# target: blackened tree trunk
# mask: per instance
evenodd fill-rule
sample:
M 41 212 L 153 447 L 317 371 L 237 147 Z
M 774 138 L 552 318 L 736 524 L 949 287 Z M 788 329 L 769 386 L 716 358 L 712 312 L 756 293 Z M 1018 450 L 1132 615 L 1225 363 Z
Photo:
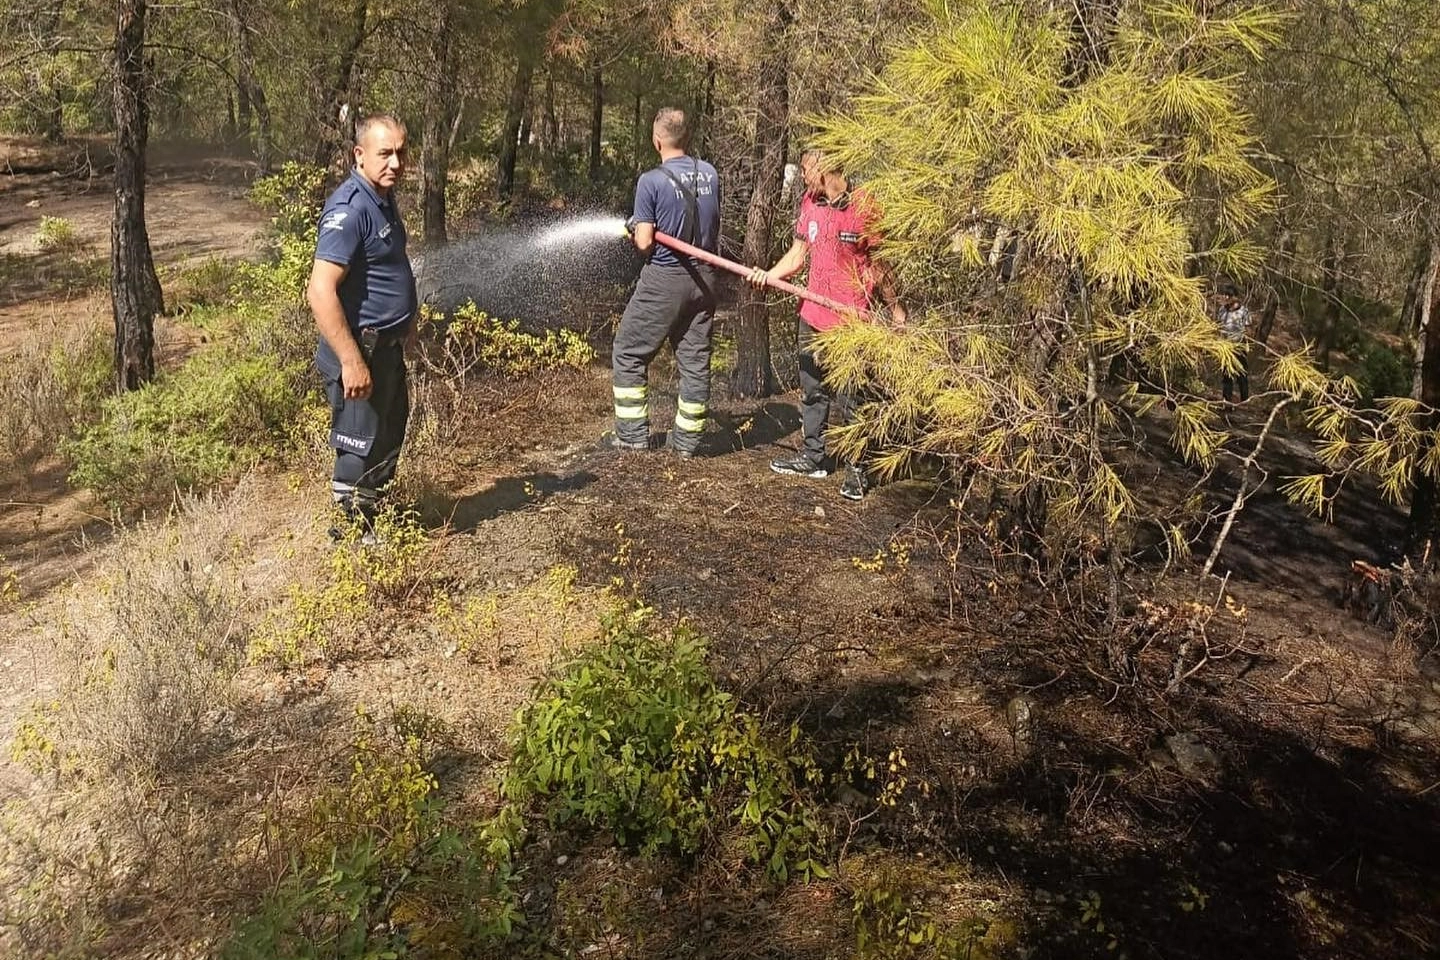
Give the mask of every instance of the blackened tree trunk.
M 445 196 L 451 143 L 456 109 L 454 85 L 451 74 L 452 34 L 454 26 L 455 4 L 450 0 L 439 0 L 434 5 L 429 42 L 430 61 L 424 66 L 426 70 L 423 141 L 422 194 L 423 228 L 426 244 L 443 245 L 448 242 L 448 233 Z
M 589 178 L 592 185 L 598 185 L 601 174 L 602 131 L 604 104 L 604 84 L 602 72 L 599 68 L 595 68 L 592 75 L 592 92 L 589 155 Z
M 498 153 L 497 178 L 497 194 L 502 201 L 508 201 L 513 193 L 521 127 L 525 113 L 535 65 L 534 57 L 523 50 L 518 58 L 506 107 Z
M 1318 357 L 1321 368 L 1330 370 L 1330 357 L 1335 344 L 1342 313 L 1344 296 L 1342 274 L 1345 257 L 1343 246 L 1332 229 L 1328 230 L 1325 240 L 1325 251 L 1321 257 L 1322 289 L 1324 300 L 1318 341 Z
M 240 137 L 253 143 L 256 158 L 262 174 L 269 172 L 271 156 L 271 119 L 265 94 L 259 81 L 249 23 L 249 13 L 243 0 L 229 0 L 228 13 L 231 20 L 232 35 L 236 64 L 237 132 Z M 251 120 L 252 111 L 256 122 L 252 141 Z
M 54 71 L 43 70 L 42 65 L 52 61 L 56 50 L 62 43 L 61 26 L 63 15 L 63 0 L 48 0 L 36 11 L 35 36 L 47 51 L 46 56 L 33 58 L 34 68 L 28 71 L 35 95 L 39 97 L 42 113 L 41 133 L 48 142 L 57 143 L 64 138 L 64 99 L 63 86 Z
M 367 33 L 368 15 L 368 0 L 356 0 L 351 10 L 349 35 L 343 45 L 335 76 L 322 104 L 317 118 L 318 130 L 314 159 L 315 165 L 327 167 L 342 158 L 351 137 L 355 116 L 352 102 L 347 122 L 340 122 L 341 106 L 351 102 L 352 84 L 355 64 Z M 341 165 L 348 166 L 348 157 L 344 157 Z
M 559 143 L 559 122 L 556 110 L 553 68 L 546 71 L 543 99 L 543 109 L 541 135 L 545 150 L 552 153 L 557 150 Z
M 1428 222 L 1424 256 L 1425 268 L 1416 278 L 1414 329 L 1416 336 L 1416 364 L 1412 390 L 1412 396 L 1431 408 L 1429 425 L 1433 427 L 1436 417 L 1435 410 L 1440 410 L 1440 318 L 1436 315 L 1440 307 L 1440 226 L 1433 214 Z M 1407 533 L 1408 547 L 1413 551 L 1436 539 L 1440 532 L 1440 483 L 1417 470 L 1411 495 L 1410 512 Z
M 1255 340 L 1262 345 L 1267 343 L 1275 327 L 1283 293 L 1289 289 L 1289 275 L 1296 251 L 1296 239 L 1294 233 L 1282 222 L 1279 229 L 1269 267 L 1266 272 L 1268 283 L 1259 323 L 1255 332 Z
M 714 94 L 716 74 L 715 62 L 712 60 L 707 63 L 698 128 L 695 140 L 697 155 L 706 156 L 711 141 L 715 103 Z
M 117 392 L 136 389 L 154 377 L 153 317 L 163 309 L 163 299 L 150 248 L 144 210 L 148 109 L 144 56 L 146 0 L 117 0 L 113 101 L 115 128 L 115 206 L 112 226 L 111 289 L 115 330 L 114 370 Z
M 755 92 L 756 126 L 754 161 L 755 183 L 748 203 L 742 257 L 743 263 L 767 265 L 771 262 L 774 219 L 782 190 L 790 111 L 787 40 L 787 29 L 791 19 L 788 10 L 781 5 L 770 12 L 765 35 L 765 56 L 760 58 Z M 756 398 L 771 395 L 775 388 L 775 376 L 770 347 L 769 312 L 764 295 L 749 295 L 741 308 L 736 329 L 737 361 L 730 388 L 734 398 Z

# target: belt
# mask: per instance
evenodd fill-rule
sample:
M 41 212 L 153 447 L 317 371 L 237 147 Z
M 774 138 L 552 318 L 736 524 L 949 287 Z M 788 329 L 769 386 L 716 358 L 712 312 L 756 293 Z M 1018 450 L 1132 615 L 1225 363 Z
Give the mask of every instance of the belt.
M 394 346 L 403 343 L 407 335 L 407 325 L 402 325 L 398 328 L 381 331 L 371 328 L 365 328 L 360 331 L 358 339 L 362 353 L 368 360 L 374 353 L 378 348 Z

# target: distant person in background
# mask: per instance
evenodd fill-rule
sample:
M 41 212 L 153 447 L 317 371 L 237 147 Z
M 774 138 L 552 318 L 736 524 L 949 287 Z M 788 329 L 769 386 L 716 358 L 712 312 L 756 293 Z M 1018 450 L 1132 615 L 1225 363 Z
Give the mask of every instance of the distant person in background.
M 406 251 L 407 234 L 393 195 L 405 168 L 406 130 L 402 122 L 388 115 L 371 115 L 357 122 L 353 173 L 328 197 L 321 215 L 307 296 L 320 336 L 316 358 L 331 408 L 330 444 L 336 452 L 331 485 L 333 499 L 345 515 L 349 529 L 359 525 L 363 542 L 374 543 L 374 525 L 380 496 L 393 480 L 410 413 L 404 347 L 413 338 L 418 307 L 414 276 Z M 330 530 L 332 539 L 343 539 L 347 530 L 338 525 Z
M 869 312 L 876 292 L 889 307 L 893 323 L 903 325 L 907 315 L 895 295 L 887 269 L 872 256 L 880 238 L 874 226 L 875 210 L 864 190 L 852 190 L 846 174 L 826 164 L 821 152 L 811 149 L 801 156 L 800 173 L 805 187 L 791 248 L 768 270 L 757 268 L 748 278 L 753 285 L 763 288 L 768 278 L 787 279 L 808 266 L 807 288 L 843 305 Z M 831 469 L 823 434 L 833 401 L 843 424 L 850 422 L 858 399 L 845 392 L 836 392 L 827 381 L 827 375 L 812 346 L 816 335 L 846 322 L 847 317 L 807 300 L 800 304 L 798 328 L 798 359 L 802 396 L 803 448 L 799 455 L 772 460 L 771 469 L 776 473 L 814 478 L 828 477 Z M 862 464 L 848 463 L 840 495 L 853 500 L 862 499 L 870 486 Z
M 1222 395 L 1226 402 L 1233 402 L 1233 397 L 1237 392 L 1240 403 L 1248 400 L 1249 394 L 1247 333 L 1250 322 L 1250 313 L 1234 288 L 1225 288 L 1217 314 L 1217 320 L 1221 334 L 1225 339 L 1235 344 L 1239 366 L 1238 373 L 1222 373 L 1221 380 Z
M 685 153 L 689 131 L 683 110 L 667 106 L 658 112 L 652 127 L 652 143 L 660 157 L 660 165 L 640 175 L 636 185 L 633 214 L 626 226 L 637 249 L 649 256 L 619 324 L 613 344 L 612 363 L 615 430 L 607 445 L 619 450 L 648 450 L 650 445 L 648 366 L 667 340 L 673 345 L 679 374 L 679 399 L 669 445 L 675 454 L 685 459 L 697 454 L 706 422 L 710 389 L 711 338 L 716 302 L 715 269 L 654 242 L 657 230 L 707 251 L 718 254 L 720 231 L 720 185 L 713 165 Z

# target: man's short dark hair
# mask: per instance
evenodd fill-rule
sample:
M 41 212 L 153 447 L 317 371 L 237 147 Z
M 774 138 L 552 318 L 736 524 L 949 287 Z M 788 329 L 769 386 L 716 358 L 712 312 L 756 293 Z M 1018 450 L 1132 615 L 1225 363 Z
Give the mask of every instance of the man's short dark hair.
M 378 126 L 385 126 L 403 135 L 407 133 L 405 124 L 391 113 L 372 113 L 364 116 L 357 121 L 354 134 L 356 146 L 362 143 L 371 129 Z
M 654 136 L 660 141 L 663 148 L 683 148 L 687 144 L 689 132 L 685 111 L 679 107 L 668 106 L 662 108 L 657 112 L 652 128 Z

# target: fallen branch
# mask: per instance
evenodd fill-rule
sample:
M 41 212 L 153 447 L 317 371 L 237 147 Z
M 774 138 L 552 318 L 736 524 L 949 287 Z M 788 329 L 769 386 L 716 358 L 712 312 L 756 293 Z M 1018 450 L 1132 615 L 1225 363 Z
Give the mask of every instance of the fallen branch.
M 1272 410 L 1250 453 L 1242 463 L 1242 470 L 1240 486 L 1227 514 L 1225 520 L 1202 570 L 1202 576 L 1208 577 L 1218 559 L 1219 555 L 1238 514 L 1251 494 L 1249 487 L 1251 471 L 1257 460 L 1280 412 L 1297 398 L 1289 397 L 1279 402 Z

